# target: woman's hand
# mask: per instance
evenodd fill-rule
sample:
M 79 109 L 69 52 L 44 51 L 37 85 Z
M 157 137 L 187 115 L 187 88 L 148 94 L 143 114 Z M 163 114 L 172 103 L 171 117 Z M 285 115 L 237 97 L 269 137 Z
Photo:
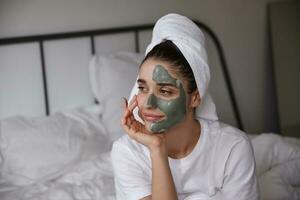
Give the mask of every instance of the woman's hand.
M 161 149 L 165 150 L 165 139 L 164 135 L 160 133 L 156 133 L 154 134 L 148 131 L 143 124 L 136 120 L 133 115 L 133 111 L 138 104 L 137 101 L 137 96 L 135 95 L 132 99 L 128 106 L 128 104 L 126 99 L 124 97 L 123 110 L 123 115 L 121 120 L 122 126 L 123 128 L 130 137 L 140 143 L 148 147 L 150 151 L 153 151 L 158 149 L 163 150 Z
M 128 106 L 127 100 L 124 98 L 122 122 L 122 125 L 127 134 L 133 139 L 149 148 L 151 160 L 152 160 L 152 193 L 151 197 L 143 198 L 146 199 L 177 199 L 177 195 L 175 186 L 169 165 L 168 160 L 168 156 L 166 148 L 166 142 L 165 135 L 160 133 L 153 133 L 149 132 L 143 124 L 137 121 L 134 117 L 132 113 L 134 109 L 138 104 L 135 95 L 131 101 Z

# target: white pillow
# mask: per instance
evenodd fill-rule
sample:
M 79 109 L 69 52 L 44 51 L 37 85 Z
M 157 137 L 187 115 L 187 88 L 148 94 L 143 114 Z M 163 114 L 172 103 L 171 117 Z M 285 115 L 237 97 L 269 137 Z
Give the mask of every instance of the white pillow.
M 103 109 L 102 118 L 104 124 L 112 140 L 116 139 L 123 135 L 123 131 L 120 124 L 120 120 L 122 112 L 122 97 L 128 98 L 131 90 L 136 80 L 138 72 L 138 68 L 144 56 L 140 54 L 128 52 L 119 52 L 105 56 L 93 57 L 90 63 L 90 77 L 92 89 L 94 94 L 96 98 L 99 102 Z

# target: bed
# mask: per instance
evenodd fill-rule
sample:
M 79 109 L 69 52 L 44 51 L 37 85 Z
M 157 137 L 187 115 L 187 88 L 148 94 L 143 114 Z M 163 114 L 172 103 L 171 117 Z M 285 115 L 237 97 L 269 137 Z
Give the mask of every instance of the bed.
M 115 199 L 113 176 L 110 160 L 110 149 L 113 141 L 122 135 L 121 128 L 119 124 L 121 105 L 121 97 L 127 97 L 135 80 L 139 63 L 143 57 L 143 53 L 151 38 L 152 23 L 143 25 L 127 26 L 104 29 L 9 38 L 0 39 L 0 165 L 0 199 L 7 200 L 17 199 L 44 200 L 78 200 Z M 253 144 L 262 195 L 262 199 L 300 199 L 300 141 L 296 139 L 283 137 L 277 134 L 266 133 L 258 135 L 249 135 Z M 222 47 L 215 33 L 205 24 L 195 21 L 204 32 L 207 38 L 206 43 L 212 75 L 212 82 L 210 89 L 217 106 L 217 111 L 221 120 L 243 130 L 243 125 L 230 79 Z

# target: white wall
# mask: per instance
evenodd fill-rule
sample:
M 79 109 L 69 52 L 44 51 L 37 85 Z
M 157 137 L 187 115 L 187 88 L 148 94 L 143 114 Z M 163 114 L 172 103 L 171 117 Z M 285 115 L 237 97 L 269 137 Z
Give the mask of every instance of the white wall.
M 181 0 L 167 0 L 163 1 L 157 0 L 50 0 L 0 0 L 0 38 L 6 37 L 78 30 L 82 30 L 116 26 L 155 22 L 161 16 L 170 12 L 176 12 L 204 22 L 210 26 L 218 36 L 223 45 L 235 91 L 238 101 L 238 105 L 241 111 L 243 121 L 247 132 L 258 133 L 265 131 L 277 131 L 277 122 L 272 82 L 270 60 L 270 52 L 268 44 L 266 4 L 272 0 Z

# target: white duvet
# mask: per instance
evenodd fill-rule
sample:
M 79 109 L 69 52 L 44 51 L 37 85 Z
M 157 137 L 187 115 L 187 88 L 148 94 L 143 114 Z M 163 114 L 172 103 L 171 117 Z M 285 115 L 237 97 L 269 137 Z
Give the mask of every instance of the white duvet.
M 105 127 L 100 121 L 101 110 L 99 106 L 89 106 L 91 107 L 80 108 L 70 111 L 57 113 L 48 117 L 34 118 L 14 117 L 5 119 L 0 121 L 0 200 L 115 200 L 115 194 L 112 169 L 110 159 L 110 151 L 112 143 Z M 274 134 L 263 134 L 251 137 L 254 150 L 262 200 L 286 200 L 300 199 L 300 140 L 296 139 L 284 138 Z
M 256 162 L 257 173 L 259 180 L 261 195 L 262 200 L 300 200 L 300 139 L 293 138 L 283 137 L 277 134 L 265 133 L 267 134 L 262 134 L 252 137 L 251 140 L 253 146 Z
M 15 117 L 1 120 L 0 125 L 0 168 L 1 172 L 0 183 L 0 200 L 7 200 L 85 200 L 114 199 L 114 193 L 113 176 L 110 163 L 109 152 L 111 146 L 111 142 L 107 137 L 105 129 L 99 120 L 100 108 L 96 106 L 54 114 L 50 117 L 34 118 Z

